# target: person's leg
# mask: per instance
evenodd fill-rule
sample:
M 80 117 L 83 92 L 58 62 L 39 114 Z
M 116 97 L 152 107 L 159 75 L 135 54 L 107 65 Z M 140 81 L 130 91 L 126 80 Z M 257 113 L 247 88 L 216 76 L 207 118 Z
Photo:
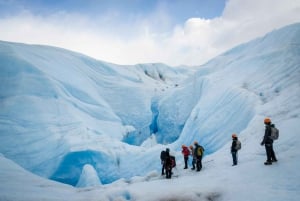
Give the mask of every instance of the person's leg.
M 164 169 L 164 163 L 162 166 L 162 170 L 161 174 L 164 175 L 165 173 L 164 174 L 165 170 L 164 172 L 165 167 Z
M 271 151 L 271 145 L 269 144 L 265 144 L 265 147 L 267 156 L 267 160 L 265 164 L 272 164 L 271 157 L 271 153 L 272 149 Z
M 166 167 L 166 178 L 170 178 L 169 177 L 170 172 L 168 167 Z
M 195 168 L 196 159 L 194 158 L 193 157 L 192 164 L 192 170 L 196 169 Z
M 172 171 L 171 167 L 167 167 L 167 177 L 165 178 L 171 178 L 172 172 Z
M 199 167 L 199 172 L 202 168 L 202 156 L 200 156 Z
M 237 155 L 236 154 L 238 153 L 234 152 L 230 152 L 232 153 L 233 165 L 237 165 Z
M 277 157 L 276 159 L 275 153 L 273 148 L 273 144 L 271 144 L 271 158 L 272 162 L 277 162 Z
M 200 156 L 201 157 L 197 157 L 197 171 L 200 171 L 202 168 L 202 157 Z
M 187 165 L 188 159 L 188 157 L 184 157 L 184 161 L 185 165 L 184 169 L 187 169 L 188 167 L 188 163 Z

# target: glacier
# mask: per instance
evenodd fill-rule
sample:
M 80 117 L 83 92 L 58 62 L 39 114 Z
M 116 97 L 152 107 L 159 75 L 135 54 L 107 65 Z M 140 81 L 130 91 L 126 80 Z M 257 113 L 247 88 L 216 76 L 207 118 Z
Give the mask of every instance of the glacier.
M 96 60 L 81 54 L 58 48 L 36 45 L 29 45 L 0 41 L 0 105 L 0 128 L 1 178 L 0 199 L 22 200 L 21 196 L 7 194 L 9 186 L 23 193 L 18 184 L 21 178 L 14 178 L 13 174 L 20 172 L 20 177 L 27 181 L 31 178 L 42 186 L 46 186 L 58 193 L 48 200 L 59 200 L 59 194 L 69 195 L 72 200 L 80 200 L 87 196 L 94 200 L 148 200 L 143 196 L 148 194 L 149 200 L 162 200 L 158 194 L 163 190 L 163 196 L 168 197 L 172 194 L 183 196 L 181 188 L 192 189 L 187 195 L 191 200 L 218 200 L 221 196 L 225 200 L 240 200 L 230 190 L 230 185 L 234 185 L 247 200 L 283 200 L 298 200 L 300 191 L 298 170 L 300 163 L 296 148 L 299 144 L 300 102 L 300 23 L 274 31 L 262 37 L 236 47 L 218 56 L 207 63 L 196 67 L 170 67 L 163 64 L 139 64 L 131 66 L 122 66 Z M 265 160 L 264 148 L 259 146 L 264 130 L 262 121 L 266 116 L 270 117 L 281 131 L 280 138 L 274 145 L 280 162 L 270 172 L 258 166 Z M 183 162 L 180 150 L 181 144 L 190 145 L 196 140 L 205 147 L 204 170 L 195 182 L 195 175 L 180 170 Z M 176 174 L 180 176 L 171 183 L 158 179 L 161 166 L 159 158 L 160 151 L 168 146 L 178 160 Z M 239 158 L 241 165 L 232 169 L 229 150 L 232 133 L 237 133 L 243 145 Z M 202 195 L 194 187 L 198 181 L 202 186 Z M 253 197 L 248 189 L 255 189 L 260 197 Z M 73 186 L 84 188 L 77 199 L 78 191 Z M 164 186 L 168 184 L 174 188 L 169 193 Z M 240 185 L 241 180 L 250 182 L 246 186 Z M 279 179 L 289 179 L 281 184 L 275 181 Z M 277 197 L 271 193 L 276 191 L 280 193 Z M 224 186 L 215 186 L 222 181 Z M 154 190 L 154 186 L 159 186 L 160 190 Z M 178 183 L 185 182 L 186 188 Z M 28 200 L 35 200 L 28 194 Z M 92 196 L 100 193 L 102 197 Z M 270 193 L 265 195 L 264 190 Z M 15 179 L 7 181 L 11 177 Z
M 161 64 L 148 64 L 132 66 L 119 66 L 95 60 L 80 54 L 57 48 L 16 44 L 1 41 L 1 104 L 3 109 L 1 113 L 1 142 L 9 146 L 1 146 L 1 152 L 7 157 L 14 160 L 23 167 L 41 176 L 70 184 L 75 186 L 78 181 L 82 169 L 85 164 L 91 164 L 97 171 L 103 183 L 109 183 L 123 176 L 122 171 L 128 172 L 119 160 L 126 161 L 127 155 L 134 155 L 142 150 L 137 149 L 132 153 L 128 153 L 127 148 L 131 145 L 139 145 L 154 132 L 150 127 L 155 122 L 153 118 L 154 114 L 153 107 L 156 97 L 179 84 L 182 79 L 188 77 L 190 71 L 182 69 L 177 70 Z M 12 136 L 18 136 L 18 141 L 13 140 Z M 137 174 L 145 174 L 146 169 Z M 127 176 L 132 176 L 137 173 L 131 173 Z

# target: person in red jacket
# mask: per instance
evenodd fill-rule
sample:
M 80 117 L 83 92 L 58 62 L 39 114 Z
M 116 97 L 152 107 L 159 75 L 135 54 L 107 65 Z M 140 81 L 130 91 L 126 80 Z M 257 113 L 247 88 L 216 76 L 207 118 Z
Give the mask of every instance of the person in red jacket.
M 187 146 L 183 145 L 182 146 L 182 153 L 184 157 L 184 161 L 185 165 L 184 169 L 187 169 L 188 167 L 188 160 L 190 153 L 190 152 Z

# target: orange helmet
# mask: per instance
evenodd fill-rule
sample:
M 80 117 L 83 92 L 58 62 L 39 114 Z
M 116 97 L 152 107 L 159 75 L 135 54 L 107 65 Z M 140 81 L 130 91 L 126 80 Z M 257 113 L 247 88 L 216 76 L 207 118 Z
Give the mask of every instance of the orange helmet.
M 237 135 L 236 134 L 232 134 L 232 138 L 237 138 Z
M 271 123 L 271 119 L 268 117 L 267 116 L 264 120 L 264 122 L 265 124 L 270 123 Z

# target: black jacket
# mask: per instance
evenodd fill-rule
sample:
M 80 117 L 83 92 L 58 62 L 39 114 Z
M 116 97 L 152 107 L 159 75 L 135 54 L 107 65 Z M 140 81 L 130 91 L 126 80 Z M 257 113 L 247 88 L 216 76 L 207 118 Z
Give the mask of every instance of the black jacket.
M 265 132 L 263 140 L 261 143 L 261 145 L 268 144 L 272 144 L 273 142 L 273 141 L 270 136 L 271 136 L 271 127 L 274 127 L 274 124 L 266 124 Z
M 172 162 L 169 152 L 166 152 L 165 162 L 165 166 L 167 167 L 172 168 Z
M 232 142 L 231 151 L 232 152 L 237 152 L 236 148 L 237 138 L 233 138 Z

